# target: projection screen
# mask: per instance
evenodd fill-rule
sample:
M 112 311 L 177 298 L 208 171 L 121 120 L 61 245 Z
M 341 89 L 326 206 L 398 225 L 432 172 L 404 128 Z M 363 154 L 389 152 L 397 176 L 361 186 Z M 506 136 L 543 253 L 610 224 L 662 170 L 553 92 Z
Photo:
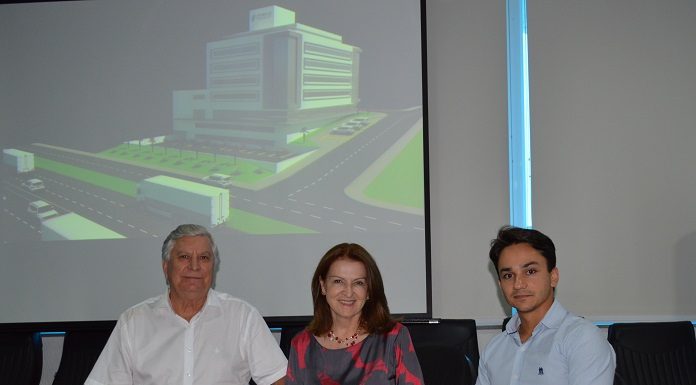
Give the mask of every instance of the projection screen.
M 179 223 L 200 223 L 210 228 L 222 253 L 215 288 L 251 302 L 265 317 L 292 317 L 312 314 L 309 284 L 314 268 L 325 251 L 339 242 L 359 242 L 371 252 L 381 268 L 392 313 L 428 317 L 430 308 L 426 101 L 421 1 L 413 0 L 346 1 L 331 0 L 243 1 L 132 0 L 128 1 L 78 1 L 0 4 L 0 128 L 3 154 L 0 215 L 2 323 L 111 320 L 128 307 L 166 291 L 159 254 L 164 237 Z

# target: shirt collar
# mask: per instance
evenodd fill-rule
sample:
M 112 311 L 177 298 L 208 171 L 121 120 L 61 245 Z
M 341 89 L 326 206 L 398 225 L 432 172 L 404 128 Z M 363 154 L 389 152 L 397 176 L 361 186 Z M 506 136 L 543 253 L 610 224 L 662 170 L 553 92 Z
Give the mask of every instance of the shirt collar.
M 554 329 L 560 327 L 561 323 L 568 313 L 566 309 L 554 298 L 552 305 L 547 312 L 539 324 L 535 329 L 542 325 L 547 328 Z M 514 314 L 507 324 L 505 330 L 508 335 L 517 333 L 521 322 L 518 314 Z
M 168 289 L 164 294 L 159 296 L 152 306 L 155 309 L 161 310 L 162 309 L 171 309 L 171 307 L 169 303 L 169 296 Z
M 505 330 L 508 335 L 514 334 L 518 331 L 520 323 L 519 315 L 516 312 L 511 318 L 506 325 Z
M 215 290 L 209 289 L 207 296 L 206 301 L 203 307 L 199 312 L 200 315 L 206 314 L 210 314 L 210 316 L 214 316 L 218 315 L 222 313 L 221 308 L 221 303 L 219 299 Z M 174 314 L 169 298 L 169 290 L 168 290 L 157 299 L 153 305 L 153 308 L 162 311 L 168 311 Z
M 554 298 L 553 304 L 540 323 L 549 328 L 555 329 L 559 328 L 567 314 L 567 310 Z

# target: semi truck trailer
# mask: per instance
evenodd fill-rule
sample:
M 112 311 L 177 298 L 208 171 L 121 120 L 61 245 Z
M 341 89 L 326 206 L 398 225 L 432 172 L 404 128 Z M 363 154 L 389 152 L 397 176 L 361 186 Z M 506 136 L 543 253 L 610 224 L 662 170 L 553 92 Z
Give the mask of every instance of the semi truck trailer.
M 84 240 L 107 239 L 121 239 L 126 237 L 110 229 L 90 220 L 75 213 L 68 213 L 63 215 L 57 216 L 44 220 L 41 224 L 41 236 L 42 240 Z
M 141 181 L 138 186 L 137 200 L 149 210 L 168 217 L 175 218 L 180 222 L 189 218 L 198 221 L 203 221 L 211 226 L 217 226 L 227 221 L 229 217 L 229 190 L 196 182 L 162 175 L 158 175 Z
M 34 170 L 34 154 L 32 153 L 15 149 L 3 149 L 3 163 L 11 167 L 17 174 L 22 173 L 29 172 Z

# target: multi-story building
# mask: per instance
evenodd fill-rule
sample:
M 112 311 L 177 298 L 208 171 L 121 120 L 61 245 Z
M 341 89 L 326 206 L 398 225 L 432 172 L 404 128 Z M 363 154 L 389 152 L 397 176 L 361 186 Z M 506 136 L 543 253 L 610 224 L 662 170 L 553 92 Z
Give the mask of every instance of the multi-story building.
M 281 148 L 308 130 L 355 112 L 358 103 L 359 48 L 344 43 L 339 35 L 295 22 L 295 12 L 276 6 L 251 10 L 249 17 L 249 31 L 207 43 L 207 89 L 175 91 L 173 98 L 174 130 L 188 139 L 211 140 L 255 148 Z

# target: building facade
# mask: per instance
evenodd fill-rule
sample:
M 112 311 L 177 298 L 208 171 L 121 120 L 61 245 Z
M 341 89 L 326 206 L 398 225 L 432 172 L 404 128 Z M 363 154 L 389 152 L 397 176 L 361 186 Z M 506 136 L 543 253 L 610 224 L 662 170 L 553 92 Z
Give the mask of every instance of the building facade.
M 174 131 L 189 140 L 214 140 L 255 148 L 282 148 L 307 130 L 321 126 L 355 112 L 359 101 L 359 48 L 343 43 L 342 36 L 295 22 L 295 12 L 276 6 L 251 10 L 249 17 L 249 31 L 207 43 L 207 89 L 175 91 L 173 97 Z

